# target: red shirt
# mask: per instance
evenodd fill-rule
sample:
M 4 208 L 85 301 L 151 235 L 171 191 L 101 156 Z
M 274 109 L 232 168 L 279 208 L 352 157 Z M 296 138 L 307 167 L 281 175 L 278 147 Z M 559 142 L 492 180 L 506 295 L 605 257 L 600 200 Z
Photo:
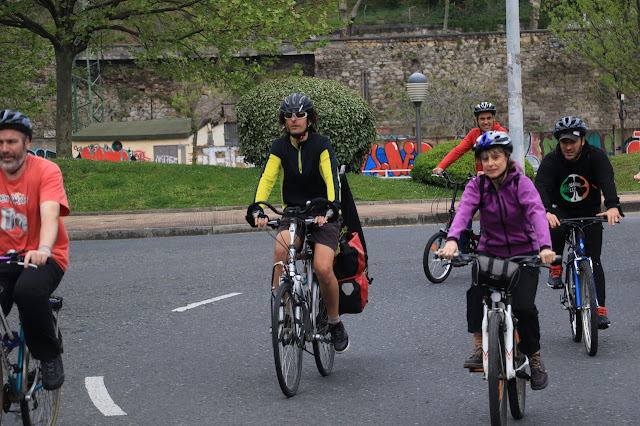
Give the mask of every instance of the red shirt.
M 446 157 L 436 166 L 444 170 L 460 158 L 473 147 L 478 137 L 479 137 L 484 133 L 478 126 L 470 131 L 458 145 L 448 153 Z M 502 127 L 496 122 L 494 122 L 493 131 L 500 131 L 507 132 L 507 130 Z M 476 160 L 476 171 L 478 172 L 483 170 L 480 162 Z
M 69 263 L 69 239 L 61 217 L 69 214 L 69 208 L 61 172 L 56 164 L 43 158 L 28 154 L 26 168 L 20 177 L 12 181 L 8 180 L 4 172 L 0 172 L 0 203 L 1 211 L 0 234 L 0 255 L 12 249 L 17 251 L 24 250 L 37 250 L 40 244 L 40 205 L 46 201 L 54 201 L 60 204 L 60 216 L 58 220 L 58 235 L 52 251 L 52 257 L 65 272 Z

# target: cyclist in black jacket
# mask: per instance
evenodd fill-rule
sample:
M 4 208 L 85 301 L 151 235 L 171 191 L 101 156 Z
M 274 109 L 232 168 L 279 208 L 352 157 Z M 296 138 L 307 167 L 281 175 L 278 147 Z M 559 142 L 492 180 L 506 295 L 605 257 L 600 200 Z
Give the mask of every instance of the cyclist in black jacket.
M 614 180 L 614 172 L 606 153 L 602 150 L 587 143 L 585 137 L 587 130 L 584 121 L 576 117 L 566 116 L 556 123 L 553 136 L 559 141 L 556 149 L 545 156 L 537 172 L 535 183 L 547 212 L 547 216 L 550 225 L 553 250 L 557 253 L 563 253 L 566 231 L 565 226 L 560 226 L 559 218 L 606 216 L 609 225 L 615 225 L 623 216 Z M 611 325 L 605 305 L 605 277 L 600 258 L 602 245 L 602 234 L 603 228 L 600 222 L 585 228 L 585 251 L 592 258 L 596 291 L 599 303 L 598 314 L 599 328 L 606 329 Z M 548 283 L 554 289 L 562 289 L 562 264 L 551 265 Z M 600 212 L 603 193 L 606 211 Z
M 338 163 L 330 141 L 327 137 L 314 133 L 317 116 L 311 99 L 304 94 L 294 93 L 283 99 L 280 108 L 279 121 L 286 135 L 274 141 L 263 169 L 254 197 L 254 202 L 267 200 L 275 183 L 280 176 L 283 206 L 292 206 L 305 207 L 306 201 L 316 198 L 325 198 L 334 204 L 340 212 L 340 187 Z M 349 339 L 339 315 L 339 286 L 333 270 L 334 255 L 337 249 L 342 220 L 340 215 L 335 222 L 328 222 L 328 214 L 316 216 L 315 221 L 319 227 L 312 229 L 310 240 L 314 245 L 314 267 L 327 308 L 329 328 L 336 353 L 344 353 L 349 347 Z M 279 228 L 274 254 L 274 263 L 286 261 L 288 241 L 288 222 L 283 220 Z M 254 224 L 261 228 L 267 225 L 268 218 L 261 209 L 254 213 Z M 278 287 L 278 279 L 282 267 L 278 266 L 274 275 L 274 287 Z M 301 233 L 295 241 L 300 245 L 305 234 Z

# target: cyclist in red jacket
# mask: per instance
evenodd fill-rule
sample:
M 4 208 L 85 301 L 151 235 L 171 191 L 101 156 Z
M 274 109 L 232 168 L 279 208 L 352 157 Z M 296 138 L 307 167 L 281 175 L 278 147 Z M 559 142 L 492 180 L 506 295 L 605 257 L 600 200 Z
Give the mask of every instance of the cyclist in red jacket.
M 433 169 L 432 173 L 438 175 L 461 157 L 473 147 L 477 139 L 486 132 L 492 130 L 497 131 L 508 132 L 495 121 L 496 108 L 491 102 L 481 102 L 474 107 L 474 114 L 477 127 L 471 130 L 455 148 L 451 150 L 443 160 Z M 478 160 L 476 160 L 476 170 L 478 173 L 482 172 L 482 166 Z

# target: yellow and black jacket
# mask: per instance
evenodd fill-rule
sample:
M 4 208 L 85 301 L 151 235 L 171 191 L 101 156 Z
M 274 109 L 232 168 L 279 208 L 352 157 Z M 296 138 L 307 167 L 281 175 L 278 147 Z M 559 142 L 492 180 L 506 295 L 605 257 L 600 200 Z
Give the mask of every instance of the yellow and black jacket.
M 338 165 L 335 153 L 328 138 L 319 134 L 311 133 L 306 141 L 300 143 L 297 149 L 287 136 L 277 139 L 272 146 L 267 161 L 264 166 L 254 197 L 254 201 L 266 201 L 277 179 L 281 175 L 281 189 L 283 206 L 295 206 L 304 207 L 306 202 L 315 198 L 325 198 L 334 203 L 340 211 L 340 186 Z

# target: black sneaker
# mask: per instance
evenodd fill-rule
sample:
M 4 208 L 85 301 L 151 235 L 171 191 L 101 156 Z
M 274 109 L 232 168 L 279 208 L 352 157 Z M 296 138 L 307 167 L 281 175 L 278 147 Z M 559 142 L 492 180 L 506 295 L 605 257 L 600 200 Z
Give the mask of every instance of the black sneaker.
M 611 323 L 606 314 L 607 312 L 606 307 L 599 307 L 597 311 L 598 321 L 598 328 L 601 329 L 606 329 L 610 327 Z
M 562 265 L 551 265 L 548 280 L 547 285 L 553 289 L 562 289 L 564 286 L 562 280 L 563 269 Z
M 531 373 L 531 379 L 530 381 L 532 390 L 540 390 L 546 388 L 548 384 L 548 376 L 545 369 L 544 365 L 538 352 L 529 358 L 529 362 Z
M 53 390 L 57 389 L 61 387 L 64 381 L 65 376 L 64 375 L 63 365 L 61 355 L 59 355 L 51 360 L 45 361 L 41 361 L 41 367 L 42 385 L 44 389 L 49 390 Z
M 348 335 L 341 321 L 336 324 L 330 325 L 329 331 L 330 331 L 332 338 L 332 342 L 336 353 L 341 354 L 345 352 L 349 349 L 349 340 Z
M 472 371 L 478 371 L 480 372 L 484 370 L 482 355 L 482 346 L 475 346 L 472 354 L 464 363 L 463 367 L 471 370 Z

